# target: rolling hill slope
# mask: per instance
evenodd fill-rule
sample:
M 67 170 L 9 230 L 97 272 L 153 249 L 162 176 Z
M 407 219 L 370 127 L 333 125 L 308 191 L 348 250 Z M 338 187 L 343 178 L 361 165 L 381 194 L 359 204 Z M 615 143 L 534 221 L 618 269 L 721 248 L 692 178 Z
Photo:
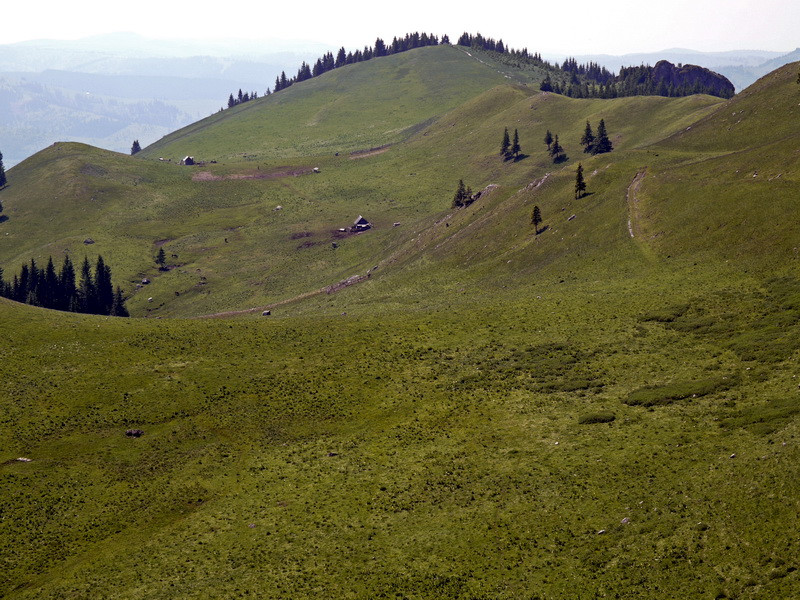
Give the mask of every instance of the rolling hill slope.
M 401 126 L 429 116 L 434 104 L 410 117 L 381 101 L 361 116 L 362 133 L 348 120 L 331 117 L 322 130 L 307 125 L 307 115 L 320 113 L 352 69 L 365 82 L 391 80 L 387 87 L 401 104 L 430 73 L 443 68 L 452 74 L 437 85 L 465 95 L 476 68 L 482 75 L 474 85 L 484 85 L 498 74 L 455 48 L 428 48 L 338 70 L 264 99 L 240 106 L 197 125 L 197 131 L 185 135 L 197 149 L 235 141 L 244 156 L 200 167 L 181 167 L 172 162 L 134 159 L 77 146 L 57 145 L 14 169 L 17 184 L 4 190 L 8 234 L 0 251 L 7 271 L 32 256 L 41 262 L 50 254 L 100 252 L 114 268 L 125 291 L 132 295 L 143 277 L 154 283 L 137 291 L 128 303 L 136 314 L 204 314 L 263 306 L 327 288 L 380 264 L 386 266 L 426 249 L 425 245 L 411 251 L 416 235 L 446 214 L 456 181 L 462 177 L 477 190 L 491 184 L 500 186 L 492 196 L 499 199 L 554 170 L 542 140 L 546 128 L 560 133 L 570 155 L 567 170 L 579 159 L 579 137 L 586 119 L 607 119 L 620 153 L 661 138 L 707 113 L 719 101 L 701 96 L 682 99 L 630 98 L 613 102 L 567 99 L 505 84 L 478 95 L 450 112 L 440 112 L 433 123 L 402 144 L 386 148 L 396 134 L 379 129 L 387 123 L 369 117 L 386 111 Z M 291 157 L 298 150 L 275 137 L 262 138 L 252 122 L 279 124 L 287 137 L 299 118 L 312 146 L 353 136 L 341 149 L 362 139 L 365 131 L 384 131 L 370 142 L 384 147 L 374 153 Z M 516 163 L 503 163 L 495 154 L 503 126 L 518 126 L 528 158 Z M 376 227 L 367 235 L 343 236 L 338 230 L 351 224 L 357 215 L 364 214 Z M 152 259 L 161 245 L 168 253 L 171 271 L 159 274 Z M 495 244 L 505 245 L 502 221 L 483 229 Z M 402 76 L 389 74 L 406 72 L 409 63 L 426 67 Z M 440 111 L 447 107 L 448 97 L 434 96 Z M 362 97 L 364 89 L 350 86 L 350 98 Z M 262 144 L 280 144 L 277 158 Z M 288 119 L 285 107 L 293 107 L 299 117 Z M 564 207 L 547 205 L 547 215 Z M 87 248 L 82 242 L 89 237 L 97 243 Z M 525 222 L 518 214 L 512 218 L 517 226 Z M 42 168 L 49 168 L 48 178 L 38 176 Z M 158 146 L 142 153 L 160 153 Z M 229 127 L 243 128 L 234 136 Z
M 428 48 L 344 68 L 203 121 L 133 158 L 74 144 L 58 144 L 13 168 L 0 197 L 9 220 L 0 223 L 0 263 L 7 271 L 30 257 L 101 252 L 129 291 L 145 275 L 153 281 L 128 299 L 133 315 L 185 317 L 221 313 L 227 319 L 122 319 L 66 314 L 0 301 L 0 595 L 11 598 L 116 597 L 435 598 L 763 598 L 800 596 L 800 533 L 797 522 L 800 399 L 795 371 L 800 354 L 800 279 L 790 250 L 797 245 L 797 64 L 778 71 L 728 102 L 708 97 L 581 100 L 533 92 L 452 48 Z M 612 137 L 614 152 L 589 157 L 578 144 L 586 122 L 603 118 Z M 504 162 L 497 153 L 504 126 L 519 131 L 524 158 Z M 450 207 L 458 179 L 485 193 L 466 209 Z M 546 129 L 559 134 L 569 159 L 554 165 L 542 140 Z M 409 102 L 426 87 L 427 73 L 438 73 L 443 96 Z M 375 227 L 355 235 L 338 232 L 362 213 Z M 589 195 L 574 198 L 577 162 L 585 167 Z M 183 153 L 218 162 L 192 167 L 174 164 Z M 165 247 L 170 270 L 158 273 L 152 258 Z M 545 217 L 540 234 L 529 224 L 535 204 Z M 361 112 L 356 116 L 334 91 L 342 87 Z M 269 319 L 248 309 L 271 306 Z
M 369 149 L 403 140 L 439 115 L 482 91 L 503 82 L 503 76 L 488 66 L 468 58 L 459 50 L 449 45 L 418 49 L 337 69 L 270 96 L 229 109 L 173 133 L 144 150 L 142 157 L 169 157 L 177 160 L 190 153 L 201 160 L 236 161 L 246 158 L 255 159 L 288 158 Z

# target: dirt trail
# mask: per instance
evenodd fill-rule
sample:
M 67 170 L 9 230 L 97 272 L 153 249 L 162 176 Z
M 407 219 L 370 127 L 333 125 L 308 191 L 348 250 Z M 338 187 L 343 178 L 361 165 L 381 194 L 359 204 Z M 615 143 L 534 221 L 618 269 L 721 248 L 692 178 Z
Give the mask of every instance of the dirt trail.
M 202 171 L 191 176 L 193 181 L 215 181 L 230 180 L 275 179 L 286 177 L 296 177 L 314 172 L 312 168 L 290 168 L 286 167 L 271 171 L 230 174 L 224 175 L 216 175 L 208 171 Z
M 383 146 L 366 150 L 362 150 L 351 152 L 349 156 L 350 160 L 355 160 L 369 157 L 377 155 L 384 153 L 390 149 L 391 145 Z
M 634 223 L 639 219 L 638 210 L 638 199 L 636 195 L 646 174 L 646 168 L 637 174 L 629 185 L 626 192 L 626 200 L 628 207 L 629 218 L 628 221 L 628 228 L 631 239 L 635 237 L 634 230 Z

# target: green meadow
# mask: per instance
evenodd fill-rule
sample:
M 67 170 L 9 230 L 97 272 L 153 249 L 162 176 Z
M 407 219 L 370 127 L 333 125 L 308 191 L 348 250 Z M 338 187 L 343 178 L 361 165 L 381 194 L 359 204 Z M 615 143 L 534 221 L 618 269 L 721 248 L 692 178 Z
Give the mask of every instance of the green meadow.
M 507 69 L 452 47 L 432 47 L 352 65 L 207 118 L 130 157 L 76 144 L 58 143 L 14 167 L 0 196 L 7 219 L 0 224 L 0 262 L 7 280 L 23 261 L 102 254 L 127 297 L 132 319 L 65 314 L 0 300 L 0 594 L 9 598 L 791 598 L 800 596 L 800 382 L 797 378 L 800 347 L 798 64 L 783 67 L 727 102 L 708 96 L 582 100 L 541 93 Z M 579 146 L 584 125 L 605 120 L 615 150 L 591 157 Z M 524 157 L 504 162 L 498 152 L 504 127 L 518 130 Z M 482 196 L 465 209 L 450 207 L 459 178 Z M 559 136 L 569 158 L 554 165 L 542 140 L 548 129 Z M 573 195 L 577 162 L 583 164 L 588 195 Z M 341 232 L 361 214 L 374 225 L 364 233 Z M 543 232 L 534 233 L 532 207 L 541 208 Z M 169 269 L 160 272 L 153 260 L 162 247 Z M 180 166 L 186 154 L 205 164 Z

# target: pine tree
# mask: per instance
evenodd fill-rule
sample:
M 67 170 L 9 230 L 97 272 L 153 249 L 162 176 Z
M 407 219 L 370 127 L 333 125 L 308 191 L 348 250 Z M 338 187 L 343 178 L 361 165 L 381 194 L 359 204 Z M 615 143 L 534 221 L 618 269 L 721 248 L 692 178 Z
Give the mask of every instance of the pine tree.
M 602 118 L 598 126 L 597 136 L 591 152 L 593 154 L 598 154 L 610 152 L 613 149 L 612 144 L 607 134 L 605 124 Z
M 553 159 L 554 163 L 558 163 L 566 160 L 566 156 L 563 148 L 560 144 L 558 135 L 555 135 L 553 142 L 550 148 L 550 154 Z
M 551 131 L 548 129 L 546 133 L 544 138 L 544 142 L 547 146 L 548 150 L 549 151 L 553 142 L 553 137 Z
M 576 174 L 575 191 L 575 199 L 581 198 L 584 194 L 586 189 L 586 184 L 583 175 L 583 166 L 579 163 Z
M 28 297 L 30 282 L 30 272 L 27 264 L 23 264 L 20 271 L 19 279 L 15 275 L 14 288 L 14 294 L 13 298 L 18 302 L 26 303 Z
M 533 209 L 532 213 L 531 222 L 534 226 L 536 235 L 538 235 L 539 231 L 539 226 L 542 222 L 542 218 L 540 209 L 537 204 Z
M 91 272 L 90 264 L 87 257 L 85 257 L 81 269 L 80 281 L 77 292 L 77 312 L 86 313 L 95 313 L 97 302 L 95 287 Z
M 3 156 L 0 151 L 0 188 L 4 187 L 7 183 L 7 179 L 3 163 Z M 0 212 L 2 209 L 0 206 Z
M 163 247 L 160 247 L 155 261 L 159 268 L 159 270 L 165 270 L 166 262 L 166 256 Z
M 595 137 L 592 130 L 591 125 L 587 119 L 585 130 L 580 142 L 584 147 L 584 152 L 588 153 L 592 152 L 593 146 L 595 141 Z
M 516 161 L 517 160 L 521 151 L 519 140 L 518 130 L 516 128 L 514 132 L 513 142 L 510 151 L 510 153 Z
M 464 184 L 463 179 L 460 179 L 458 185 L 457 190 L 454 196 L 452 206 L 454 208 L 459 208 L 465 206 L 467 197 L 468 198 L 466 189 Z
M 346 65 L 346 51 L 344 47 L 341 47 L 337 54 L 335 65 L 336 68 Z
M 57 308 L 60 310 L 76 312 L 76 294 L 75 273 L 73 265 L 68 255 L 66 255 L 59 274 L 59 287 L 60 295 Z
M 138 140 L 134 140 L 130 151 L 131 155 L 134 155 L 142 150 Z
M 49 308 L 57 308 L 58 300 L 60 295 L 59 290 L 59 281 L 53 263 L 52 256 L 50 256 L 40 283 L 39 301 L 42 307 Z
M 40 290 L 40 283 L 42 279 L 42 273 L 38 268 L 34 259 L 32 257 L 30 264 L 29 270 L 28 291 L 27 296 L 24 301 L 29 304 L 36 306 L 40 306 L 39 294 Z
M 97 301 L 96 314 L 101 314 L 106 315 L 110 314 L 111 308 L 113 303 L 114 295 L 111 278 L 111 269 L 105 263 L 102 256 L 98 256 L 95 271 L 95 277 L 94 281 Z
M 505 128 L 502 140 L 500 153 L 503 157 L 507 159 L 509 157 L 510 141 L 509 133 L 507 128 Z
M 124 298 L 121 289 L 117 285 L 114 295 L 110 313 L 112 316 L 123 317 L 130 317 L 129 313 L 124 303 Z

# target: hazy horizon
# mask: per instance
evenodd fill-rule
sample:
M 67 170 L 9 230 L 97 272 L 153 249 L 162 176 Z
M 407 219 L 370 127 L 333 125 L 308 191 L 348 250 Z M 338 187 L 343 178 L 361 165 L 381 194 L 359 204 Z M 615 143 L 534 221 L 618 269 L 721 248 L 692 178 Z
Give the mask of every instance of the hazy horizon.
M 45 4 L 15 3 L 5 9 L 7 26 L 0 34 L 0 44 L 37 40 L 74 40 L 117 32 L 132 32 L 151 39 L 204 41 L 210 44 L 220 40 L 296 42 L 358 48 L 372 44 L 377 36 L 386 39 L 416 31 L 456 37 L 465 31 L 503 39 L 506 44 L 543 53 L 572 55 L 649 53 L 678 48 L 707 52 L 739 50 L 761 50 L 786 53 L 799 46 L 795 26 L 800 20 L 800 4 L 789 0 L 673 0 L 643 8 L 641 3 L 630 0 L 609 0 L 603 3 L 577 0 L 567 6 L 510 6 L 500 9 L 460 2 L 431 3 L 415 0 L 405 3 L 403 11 L 389 19 L 375 12 L 375 5 L 361 0 L 348 3 L 346 11 L 339 4 L 311 1 L 300 14 L 295 6 L 269 5 L 243 0 L 224 12 L 217 3 L 197 0 L 188 11 L 184 5 L 143 0 L 135 12 L 108 11 L 108 4 L 89 0 L 78 14 L 71 5 L 46 0 Z

